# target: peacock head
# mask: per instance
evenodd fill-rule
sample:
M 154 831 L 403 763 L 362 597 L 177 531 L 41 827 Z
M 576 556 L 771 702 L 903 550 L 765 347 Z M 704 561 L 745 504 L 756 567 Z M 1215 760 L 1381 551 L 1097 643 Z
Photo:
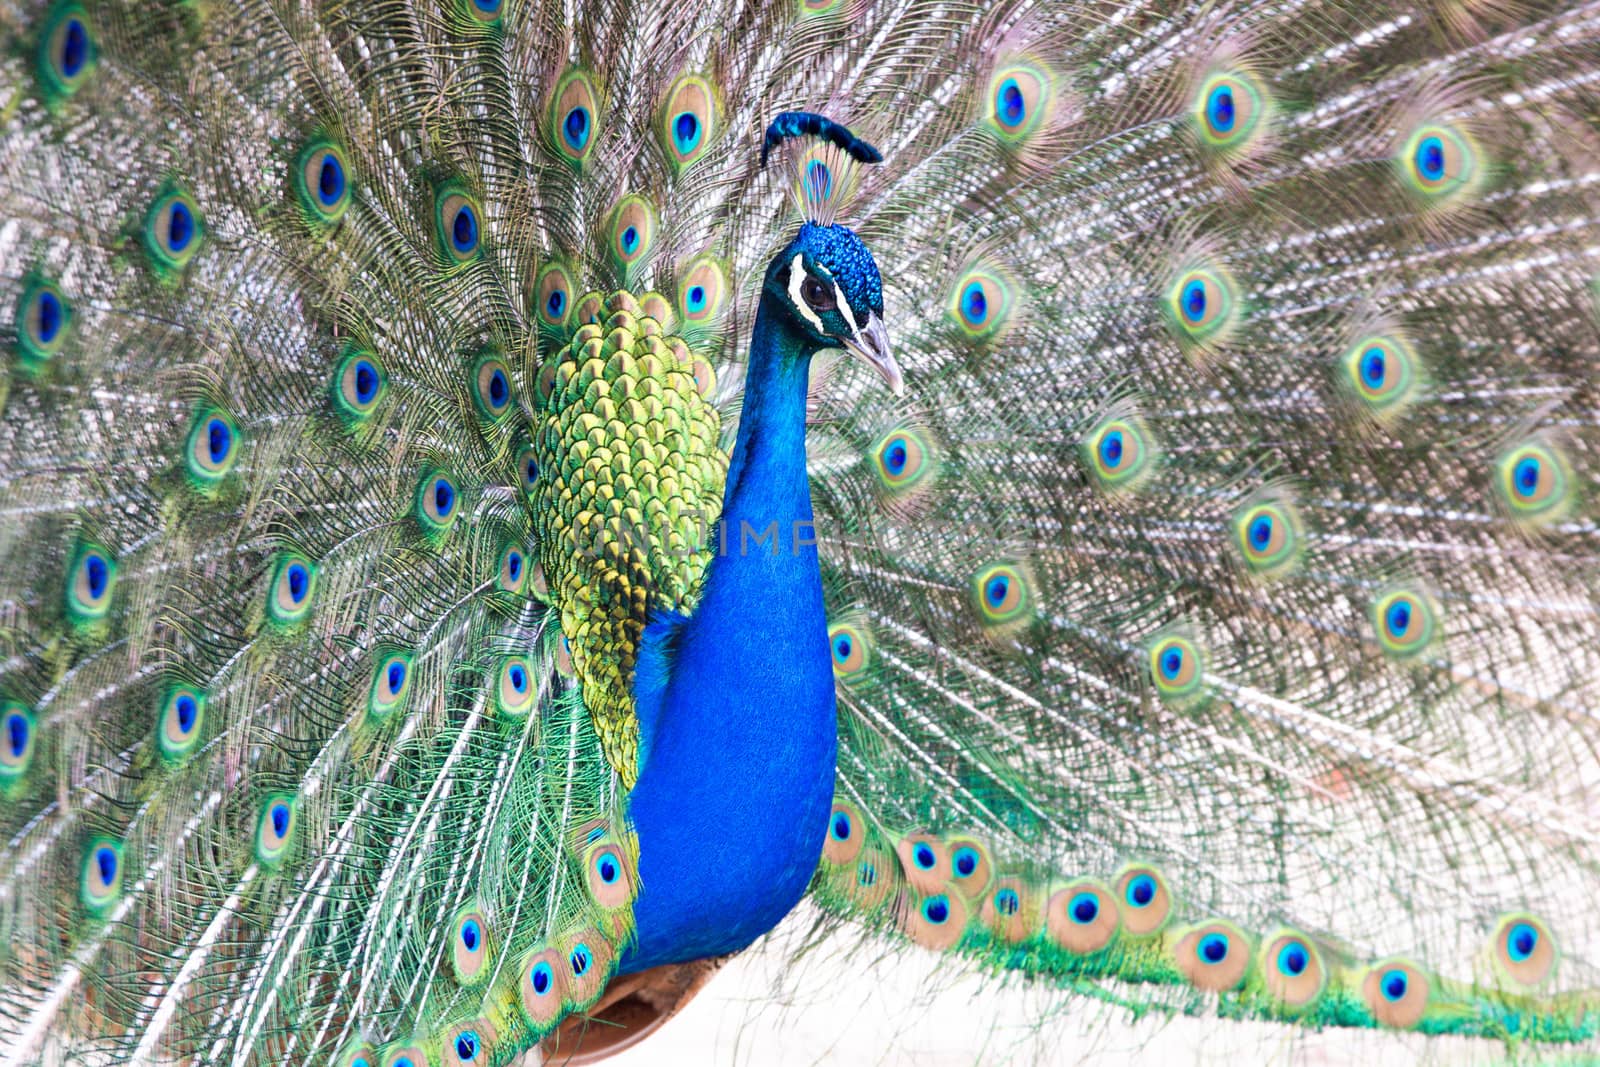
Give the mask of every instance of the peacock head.
M 865 359 L 881 375 L 895 395 L 903 394 L 903 377 L 893 357 L 883 319 L 882 287 L 877 265 L 861 239 L 847 227 L 806 222 L 788 247 L 770 264 L 765 281 L 766 291 L 787 315 L 789 327 L 807 339 L 813 349 L 844 348 Z

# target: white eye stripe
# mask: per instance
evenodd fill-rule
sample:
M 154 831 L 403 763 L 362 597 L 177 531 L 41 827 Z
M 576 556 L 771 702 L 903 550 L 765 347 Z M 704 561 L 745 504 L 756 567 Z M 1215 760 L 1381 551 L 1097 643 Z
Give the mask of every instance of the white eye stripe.
M 790 267 L 790 279 L 788 291 L 793 305 L 819 333 L 827 333 L 820 318 L 802 298 L 801 290 L 804 283 L 810 276 L 803 266 L 803 254 L 797 253 L 792 260 Z
M 839 290 L 837 305 L 850 328 L 852 337 L 860 337 L 860 330 L 857 319 L 847 297 L 843 292 Z

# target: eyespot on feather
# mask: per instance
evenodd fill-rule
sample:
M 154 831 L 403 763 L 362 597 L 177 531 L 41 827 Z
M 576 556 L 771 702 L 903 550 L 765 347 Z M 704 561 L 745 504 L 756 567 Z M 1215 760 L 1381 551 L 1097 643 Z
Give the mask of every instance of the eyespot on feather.
M 497 25 L 502 17 L 505 0 L 459 0 L 460 5 L 465 14 L 473 21 L 488 26 Z
M 379 1067 L 379 1060 L 375 1052 L 370 1045 L 358 1040 L 345 1048 L 335 1060 L 337 1067 Z
M 498 1035 L 488 1019 L 480 1017 L 456 1024 L 446 1030 L 440 1044 L 440 1062 L 448 1067 L 487 1067 L 493 1060 Z
M 181 764 L 194 750 L 201 738 L 207 697 L 203 690 L 190 686 L 182 685 L 170 688 L 158 705 L 156 738 L 158 751 L 169 765 Z
M 481 208 L 475 199 L 460 184 L 450 183 L 440 187 L 435 196 L 435 222 L 438 248 L 446 264 L 460 264 L 472 261 L 480 252 L 483 220 Z
M 25 286 L 16 306 L 15 323 L 18 355 L 24 369 L 38 369 L 60 354 L 70 336 L 74 318 L 72 305 L 53 282 L 35 276 Z
M 608 837 L 590 846 L 585 855 L 584 868 L 591 897 L 600 908 L 611 911 L 624 908 L 632 903 L 635 893 L 635 882 L 631 863 L 620 843 Z
M 868 845 L 861 850 L 854 862 L 841 867 L 832 881 L 832 885 L 864 913 L 873 913 L 888 900 L 898 885 L 895 867 L 897 862 L 889 853 L 873 845 Z
M 199 211 L 192 197 L 186 192 L 170 184 L 155 199 L 146 213 L 143 229 L 143 243 L 152 264 L 163 280 L 172 280 L 191 262 L 203 243 L 205 228 Z
M 1118 493 L 1135 489 L 1145 482 L 1153 472 L 1159 453 L 1155 440 L 1142 419 L 1131 413 L 1108 416 L 1093 427 L 1080 446 L 1086 464 L 1097 485 L 1106 493 Z
M 1156 934 L 1164 928 L 1173 913 L 1174 900 L 1164 876 L 1153 867 L 1135 864 L 1124 868 L 1119 874 L 1115 884 L 1115 895 L 1123 928 L 1133 937 L 1146 937 Z
M 351 191 L 348 167 L 340 147 L 325 138 L 316 138 L 309 142 L 298 155 L 292 171 L 294 190 L 305 218 L 314 225 L 331 226 L 342 218 L 350 203 Z
M 268 613 L 271 620 L 281 627 L 291 626 L 302 622 L 309 616 L 314 599 L 317 574 L 317 568 L 302 556 L 292 553 L 280 553 L 275 564 L 268 599 Z
M 1553 446 L 1538 440 L 1531 440 L 1515 446 L 1502 453 L 1496 464 L 1496 483 L 1501 504 L 1513 520 L 1531 527 L 1544 525 L 1564 517 L 1570 505 L 1570 478 L 1565 456 Z
M 382 1056 L 382 1067 L 432 1067 L 431 1062 L 421 1043 L 414 1040 L 408 1040 L 406 1043 L 387 1049 Z
M 622 198 L 613 210 L 608 247 L 614 264 L 625 276 L 648 256 L 653 246 L 657 223 L 655 209 L 647 198 L 636 194 Z
M 567 998 L 565 977 L 567 964 L 561 952 L 553 948 L 544 948 L 531 953 L 521 968 L 519 984 L 519 1002 L 524 1014 L 537 1033 L 552 1027 L 562 1016 Z
M 236 424 L 227 413 L 219 409 L 212 408 L 199 411 L 191 423 L 184 454 L 186 471 L 192 485 L 203 492 L 214 491 L 233 469 L 239 457 L 242 443 Z
M 0 794 L 16 786 L 26 775 L 37 747 L 37 724 L 32 710 L 19 702 L 7 701 L 0 705 Z
M 1386 654 L 1395 659 L 1408 659 L 1425 651 L 1436 637 L 1438 614 L 1431 598 L 1420 590 L 1394 586 L 1382 592 L 1373 600 L 1370 610 L 1371 622 L 1381 647 Z
M 552 101 L 550 116 L 551 130 L 551 142 L 560 156 L 576 167 L 580 167 L 588 158 L 594 149 L 599 118 L 599 95 L 588 73 L 580 68 L 566 73 L 559 82 Z
M 1347 349 L 1341 361 L 1341 384 L 1347 394 L 1354 398 L 1360 408 L 1381 421 L 1387 421 L 1397 416 L 1419 396 L 1421 382 L 1421 366 L 1414 349 L 1403 335 L 1396 331 L 1365 335 Z
M 957 275 L 948 297 L 949 315 L 961 332 L 972 340 L 986 340 L 996 338 L 1010 322 L 1017 299 L 1017 290 L 1010 276 L 996 265 L 978 261 L 965 268 Z
M 381 362 L 370 352 L 359 349 L 346 349 L 336 366 L 332 382 L 332 401 L 335 410 L 347 424 L 355 425 L 365 421 L 374 411 L 386 393 L 388 382 Z
M 123 869 L 123 843 L 110 837 L 98 836 L 90 839 L 86 844 L 80 869 L 80 901 L 91 914 L 100 915 L 109 910 L 121 896 Z
M 860 680 L 871 666 L 872 640 L 870 633 L 853 621 L 839 621 L 828 630 L 829 649 L 835 678 L 839 681 L 848 684 Z
M 1529 914 L 1517 913 L 1500 917 L 1490 942 L 1490 952 L 1496 971 L 1516 990 L 1533 990 L 1544 984 L 1553 973 L 1559 959 L 1558 947 L 1544 922 Z
M 826 861 L 834 866 L 843 867 L 851 865 L 860 854 L 867 838 L 867 828 L 858 809 L 846 802 L 836 800 L 830 814 L 827 833 L 824 840 L 823 856 Z
M 986 896 L 994 878 L 994 866 L 990 852 L 985 844 L 973 837 L 957 836 L 950 839 L 947 843 L 950 859 L 951 874 L 948 884 L 971 902 L 976 902 Z
M 500 592 L 514 596 L 522 596 L 527 588 L 530 566 L 527 555 L 518 545 L 509 545 L 501 554 L 497 571 L 496 587 Z
M 430 537 L 440 537 L 449 531 L 454 524 L 460 511 L 459 491 L 454 480 L 441 470 L 430 470 L 419 480 L 414 499 L 414 514 L 423 532 Z
M 1248 72 L 1238 69 L 1214 71 L 1200 83 L 1191 106 L 1191 118 L 1204 146 L 1217 153 L 1237 154 L 1248 150 L 1264 128 L 1264 120 L 1269 113 L 1269 99 L 1260 83 Z
M 913 832 L 903 836 L 896 842 L 895 849 L 904 876 L 909 886 L 919 895 L 933 895 L 942 891 L 950 877 L 949 853 L 940 836 L 926 832 Z
M 1249 940 L 1239 928 L 1224 920 L 1211 920 L 1191 928 L 1180 937 L 1173 949 L 1173 958 L 1179 969 L 1194 987 L 1211 992 L 1224 992 L 1238 988 L 1249 970 L 1251 950 Z
M 1230 275 L 1218 265 L 1200 265 L 1178 273 L 1169 286 L 1167 300 L 1169 318 L 1180 341 L 1207 346 L 1223 344 L 1236 324 L 1238 314 L 1235 284 Z
M 720 318 L 728 293 L 727 277 L 720 262 L 708 256 L 703 256 L 691 261 L 680 277 L 677 290 L 678 300 L 677 307 L 684 323 L 691 326 L 713 325 Z
M 1258 498 L 1237 512 L 1234 519 L 1234 539 L 1241 561 L 1250 572 L 1262 577 L 1277 577 L 1293 569 L 1298 562 L 1303 549 L 1303 538 L 1297 511 L 1284 498 Z
M 1413 1029 L 1426 1013 L 1432 985 L 1427 975 L 1411 961 L 1399 958 L 1393 958 L 1374 965 L 1367 970 L 1360 987 L 1364 1003 L 1380 1025 L 1396 1029 Z
M 63 2 L 52 5 L 41 23 L 35 65 L 37 79 L 47 103 L 56 104 L 74 95 L 87 83 L 98 62 L 98 49 L 92 22 L 82 4 L 75 2 Z
M 1404 185 L 1410 193 L 1428 207 L 1438 209 L 1453 207 L 1472 197 L 1483 185 L 1478 145 L 1464 128 L 1452 124 L 1430 122 L 1418 126 L 1405 138 L 1395 162 Z
M 704 155 L 720 131 L 716 95 L 710 82 L 702 76 L 684 74 L 675 81 L 667 96 L 658 120 L 658 135 L 665 155 L 676 171 L 682 171 Z
M 1003 145 L 1015 148 L 1031 140 L 1043 127 L 1055 104 L 1058 93 L 1055 75 L 1044 65 L 1026 57 L 1000 66 L 990 77 L 981 107 L 981 112 L 988 128 Z
M 581 1010 L 595 1002 L 603 991 L 610 976 L 614 959 L 614 951 L 610 943 L 592 926 L 566 935 L 560 943 L 566 1003 L 569 1009 Z
M 256 831 L 254 836 L 256 861 L 266 868 L 274 868 L 287 857 L 292 847 L 296 822 L 296 798 L 286 793 L 267 797 L 259 808 Z
M 1039 894 L 1026 880 L 1018 876 L 1007 875 L 998 878 L 991 889 L 983 896 L 979 914 L 982 922 L 999 941 L 1013 944 L 1026 940 L 1037 932 L 1040 922 Z
M 378 657 L 368 693 L 368 717 L 375 722 L 381 722 L 406 705 L 413 678 L 412 656 L 402 652 L 391 652 Z
M 110 611 L 118 570 L 115 558 L 104 548 L 91 542 L 81 542 L 76 548 L 69 565 L 65 592 L 66 609 L 69 620 L 77 627 L 91 626 L 105 619 Z
M 498 713 L 510 719 L 519 720 L 527 716 L 533 708 L 538 693 L 530 662 L 525 655 L 509 655 L 502 660 L 496 674 L 496 708 Z
M 513 400 L 512 380 L 510 370 L 502 356 L 497 352 L 489 352 L 479 357 L 475 364 L 472 377 L 474 402 L 480 415 L 491 420 L 499 419 L 511 409 Z
M 551 328 L 565 327 L 573 310 L 574 296 L 571 274 L 562 263 L 550 263 L 541 268 L 535 290 L 535 312 L 541 324 Z M 541 396 L 542 403 L 546 396 Z
M 968 904 L 961 895 L 940 891 L 925 896 L 905 895 L 899 903 L 899 922 L 902 930 L 914 943 L 937 952 L 949 949 L 959 942 L 964 934 L 970 913 Z
M 1029 621 L 1034 611 L 1033 598 L 1030 579 L 1019 565 L 999 562 L 980 567 L 974 574 L 968 591 L 979 622 L 992 631 L 1006 632 Z
M 1154 636 L 1147 645 L 1147 664 L 1149 675 L 1161 699 L 1180 706 L 1202 695 L 1205 682 L 1205 657 L 1201 648 L 1185 632 L 1165 631 Z
M 457 913 L 451 923 L 450 956 L 452 970 L 458 984 L 469 987 L 480 985 L 491 976 L 492 951 L 488 923 L 481 908 L 472 905 Z
M 872 446 L 869 454 L 879 493 L 887 504 L 903 503 L 932 487 L 938 478 L 938 451 L 931 436 L 919 427 L 904 426 L 888 432 Z
M 1079 955 L 1085 955 L 1099 951 L 1109 945 L 1118 932 L 1120 920 L 1116 897 L 1110 888 L 1095 879 L 1077 879 L 1055 890 L 1048 900 L 1045 911 L 1045 930 L 1051 941 L 1066 951 Z
M 1314 1005 L 1321 997 L 1327 985 L 1327 974 L 1322 953 L 1311 939 L 1293 930 L 1280 930 L 1267 940 L 1260 953 L 1259 966 L 1267 992 L 1276 1001 L 1291 1010 L 1302 1010 Z

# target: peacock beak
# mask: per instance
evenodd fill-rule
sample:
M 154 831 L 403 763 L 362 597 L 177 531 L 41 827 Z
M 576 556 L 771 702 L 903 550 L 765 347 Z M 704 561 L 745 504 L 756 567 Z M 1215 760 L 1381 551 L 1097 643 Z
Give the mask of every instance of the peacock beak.
M 865 359 L 881 374 L 892 393 L 898 397 L 904 394 L 904 383 L 902 374 L 892 355 L 887 329 L 881 318 L 874 314 L 868 316 L 866 326 L 859 330 L 856 337 L 845 344 L 849 350 Z

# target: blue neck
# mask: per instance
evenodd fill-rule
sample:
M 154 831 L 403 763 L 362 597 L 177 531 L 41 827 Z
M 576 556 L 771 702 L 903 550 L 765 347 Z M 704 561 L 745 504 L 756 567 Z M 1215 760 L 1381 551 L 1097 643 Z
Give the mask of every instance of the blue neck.
M 834 689 L 818 561 L 809 524 L 812 518 L 805 452 L 805 400 L 812 345 L 787 327 L 773 297 L 764 294 L 755 325 L 740 426 L 726 486 L 719 550 L 708 570 L 704 592 L 693 616 L 676 627 L 652 626 L 640 664 L 641 691 L 657 676 L 666 680 L 659 692 L 638 692 L 644 764 L 630 801 L 630 814 L 639 839 L 641 893 L 635 907 L 639 941 L 623 960 L 624 971 L 739 951 L 773 926 L 799 901 L 819 858 L 833 791 L 836 748 Z

